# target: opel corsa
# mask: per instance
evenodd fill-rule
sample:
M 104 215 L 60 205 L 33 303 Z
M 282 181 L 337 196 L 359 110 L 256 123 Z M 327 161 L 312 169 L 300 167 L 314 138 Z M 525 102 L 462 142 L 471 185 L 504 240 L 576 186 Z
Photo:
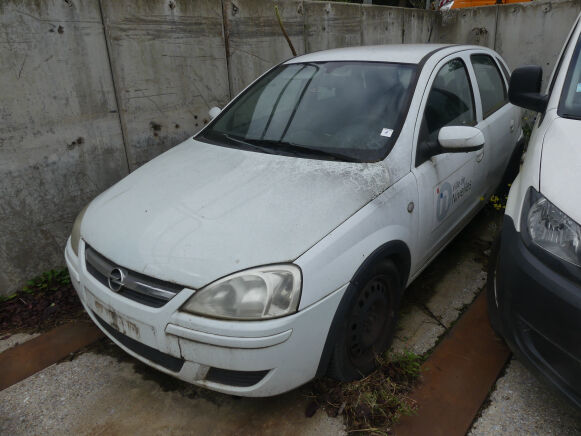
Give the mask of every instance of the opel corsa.
M 199 133 L 143 166 L 94 199 L 77 217 L 65 253 L 72 280 L 86 311 L 111 340 L 143 362 L 180 379 L 218 391 L 243 396 L 269 396 L 288 391 L 324 373 L 345 381 L 357 378 L 373 370 L 376 354 L 390 347 L 402 292 L 482 207 L 483 201 L 500 183 L 521 138 L 520 109 L 507 102 L 508 69 L 497 53 L 483 47 L 434 45 L 397 45 L 336 49 L 296 57 L 269 70 L 233 100 L 224 110 L 212 109 L 213 121 Z

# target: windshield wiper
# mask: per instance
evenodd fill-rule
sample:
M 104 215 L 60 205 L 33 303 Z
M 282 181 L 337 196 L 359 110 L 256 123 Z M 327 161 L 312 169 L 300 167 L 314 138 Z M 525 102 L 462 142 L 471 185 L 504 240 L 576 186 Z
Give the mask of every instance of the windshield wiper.
M 251 149 L 270 154 L 276 154 L 276 152 L 272 149 L 266 146 L 261 145 L 250 142 L 228 134 L 227 133 L 223 133 L 224 136 L 228 139 L 235 142 L 242 144 Z
M 288 142 L 272 140 L 256 139 L 246 139 L 253 144 L 267 148 L 268 148 L 272 151 L 281 151 L 293 154 L 298 154 L 310 156 L 316 156 L 328 158 L 339 161 L 352 162 L 360 162 L 359 160 L 351 156 L 344 154 L 321 149 L 308 147 Z

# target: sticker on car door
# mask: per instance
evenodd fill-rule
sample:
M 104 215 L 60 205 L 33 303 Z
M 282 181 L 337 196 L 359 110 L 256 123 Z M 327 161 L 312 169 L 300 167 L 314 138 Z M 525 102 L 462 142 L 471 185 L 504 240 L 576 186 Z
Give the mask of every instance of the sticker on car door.
M 451 210 L 455 209 L 462 201 L 472 189 L 472 180 L 467 176 L 455 173 L 434 188 L 434 206 L 435 214 L 434 227 L 437 227 L 449 215 Z

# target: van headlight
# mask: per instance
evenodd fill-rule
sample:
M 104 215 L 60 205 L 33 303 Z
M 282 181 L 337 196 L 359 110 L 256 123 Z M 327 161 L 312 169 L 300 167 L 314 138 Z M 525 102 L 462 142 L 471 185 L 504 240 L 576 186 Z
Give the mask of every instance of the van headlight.
M 581 226 L 534 189 L 530 188 L 527 194 L 523 209 L 522 222 L 526 231 L 525 243 L 532 243 L 555 256 L 574 265 L 581 266 Z
M 88 203 L 80 212 L 76 218 L 74 222 L 73 227 L 71 233 L 71 245 L 74 252 L 77 257 L 80 243 L 80 232 L 82 220 L 86 211 L 88 207 Z
M 301 271 L 297 266 L 290 264 L 282 264 L 255 268 L 239 272 L 218 280 L 195 293 L 180 309 L 193 314 L 216 318 L 238 320 L 257 320 L 275 318 L 295 313 L 297 310 L 301 292 Z

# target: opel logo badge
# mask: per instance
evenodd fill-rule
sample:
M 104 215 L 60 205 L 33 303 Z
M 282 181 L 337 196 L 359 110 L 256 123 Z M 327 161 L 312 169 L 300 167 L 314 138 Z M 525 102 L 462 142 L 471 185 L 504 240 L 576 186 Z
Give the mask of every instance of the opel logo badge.
M 108 279 L 108 285 L 111 290 L 115 292 L 119 292 L 124 285 L 125 274 L 120 268 L 114 268 L 110 273 Z

